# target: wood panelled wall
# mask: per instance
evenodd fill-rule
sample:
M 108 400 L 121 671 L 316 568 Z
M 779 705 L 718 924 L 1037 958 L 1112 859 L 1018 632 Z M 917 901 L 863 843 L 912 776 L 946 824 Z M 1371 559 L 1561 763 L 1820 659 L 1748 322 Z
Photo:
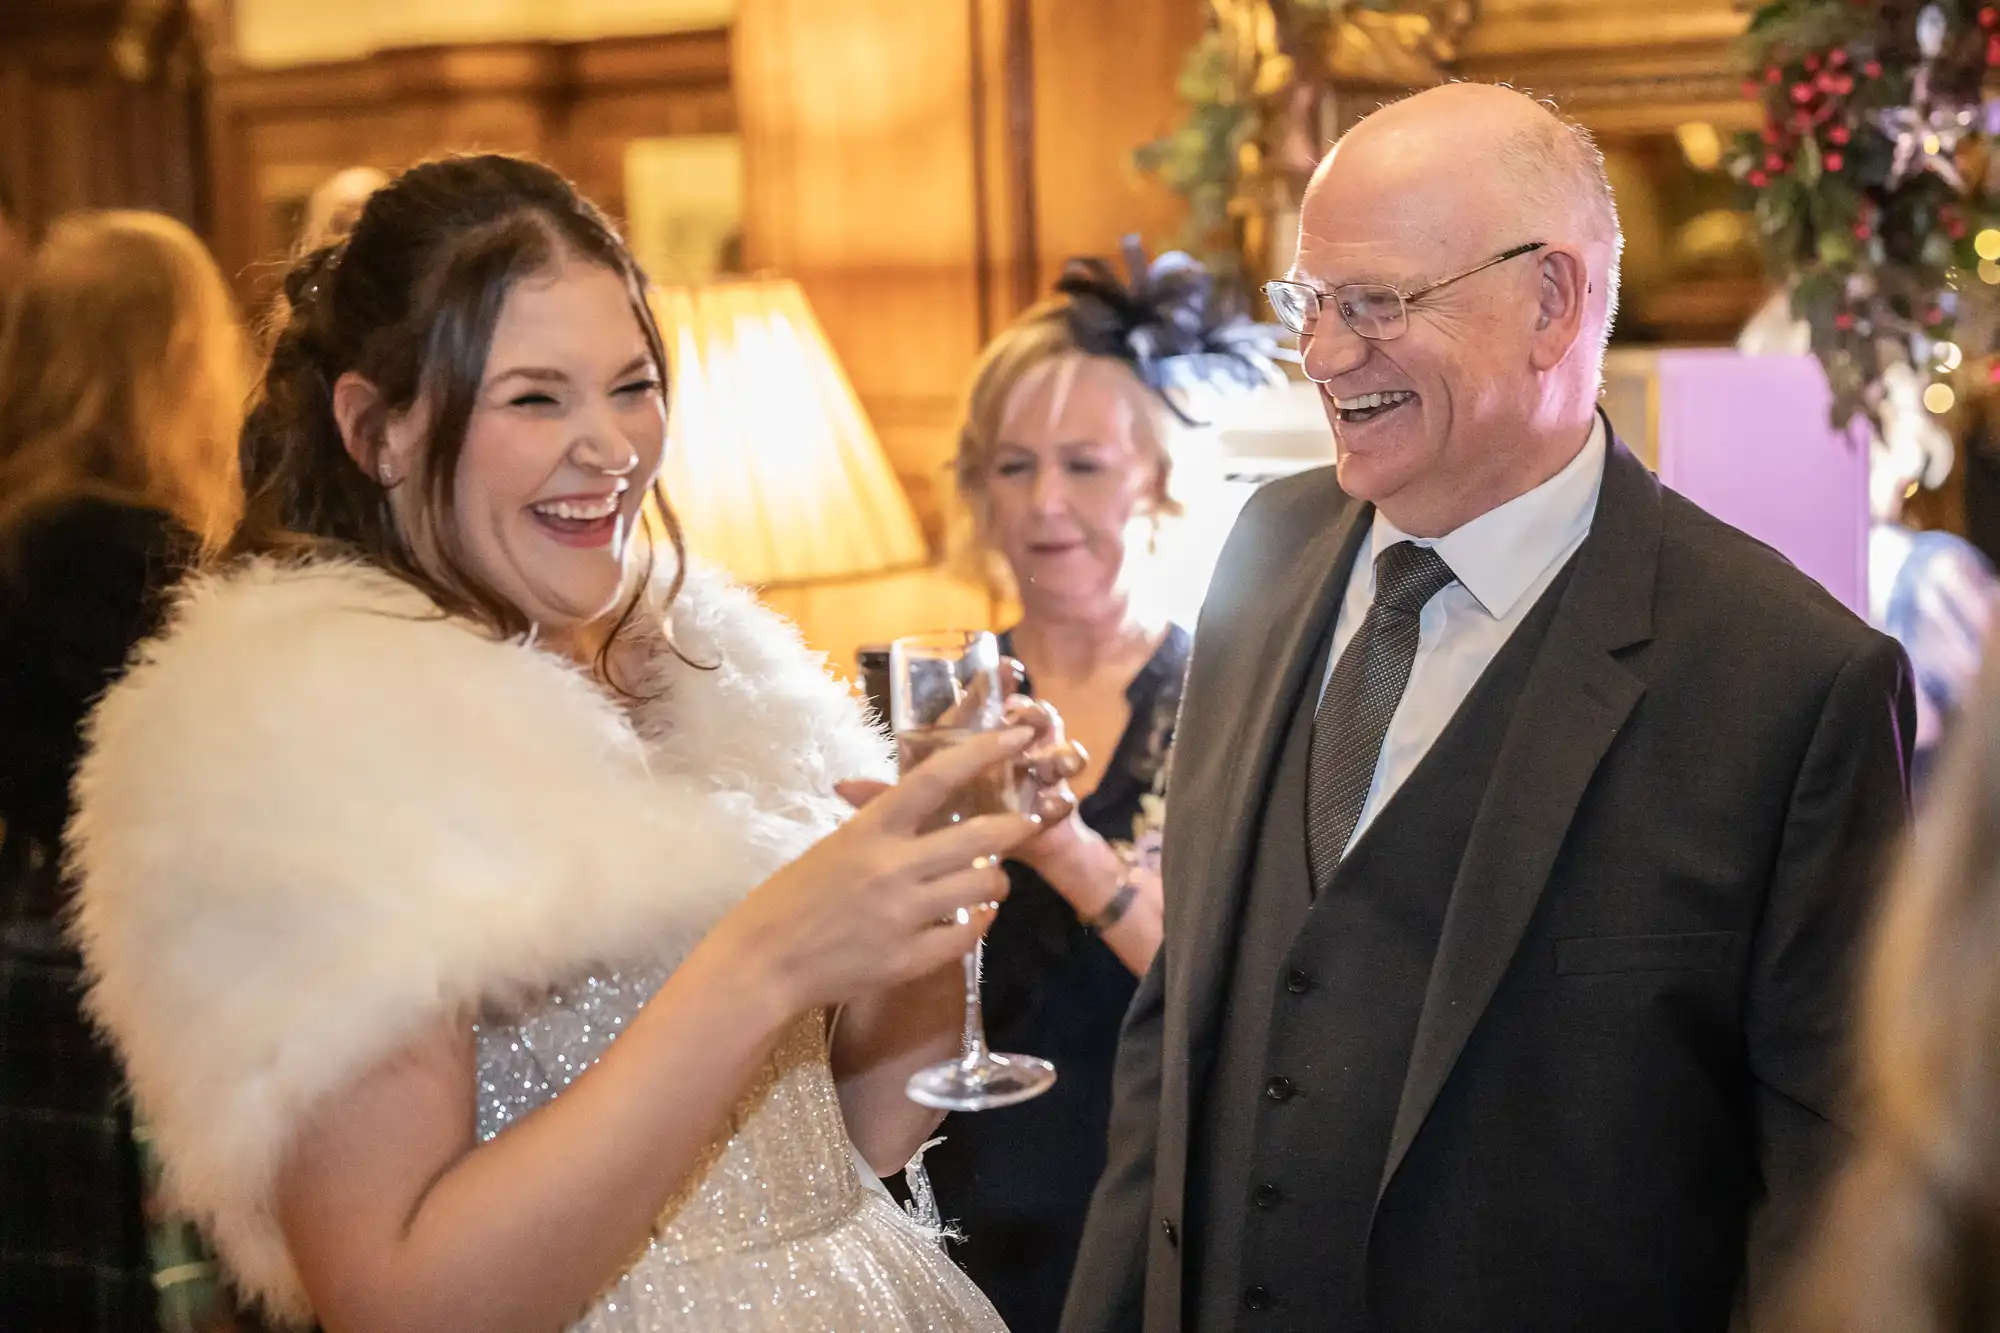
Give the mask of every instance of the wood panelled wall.
M 1602 136 L 1657 134 L 1689 121 L 1707 121 L 1727 130 L 1755 126 L 1758 109 L 1742 97 L 1735 47 L 1745 28 L 1748 7 L 1739 0 L 1656 0 L 1642 5 L 1629 0 L 1484 0 L 1463 48 L 1456 72 L 1468 79 L 1509 82 L 1556 98 L 1567 112 Z
M 401 49 L 325 65 L 225 72 L 215 78 L 211 117 L 215 162 L 215 247 L 247 298 L 262 296 L 289 241 L 303 200 L 318 183 L 345 166 L 370 165 L 392 172 L 439 152 L 486 150 L 532 153 L 571 175 L 589 196 L 615 215 L 624 211 L 624 146 L 635 137 L 728 131 L 735 127 L 726 30 L 570 43 L 530 42 Z
M 130 207 L 162 211 L 205 231 L 209 200 L 202 106 L 204 96 L 201 51 L 185 3 L 170 4 L 131 54 L 144 56 L 143 64 L 124 70 L 114 57 L 114 43 L 123 30 L 127 8 L 122 0 L 0 0 L 0 178 L 33 232 L 61 213 L 79 208 Z
M 1179 115 L 1175 89 L 1178 67 L 1202 28 L 1201 6 L 1155 0 L 856 0 L 742 0 L 735 29 L 734 83 L 744 141 L 747 183 L 746 258 L 798 278 L 808 292 L 933 537 L 943 520 L 943 469 L 953 450 L 957 408 L 979 349 L 990 335 L 1044 291 L 1070 254 L 1114 254 L 1122 235 L 1136 230 L 1155 249 L 1173 241 L 1180 215 L 1177 200 L 1129 166 L 1133 147 L 1171 127 Z

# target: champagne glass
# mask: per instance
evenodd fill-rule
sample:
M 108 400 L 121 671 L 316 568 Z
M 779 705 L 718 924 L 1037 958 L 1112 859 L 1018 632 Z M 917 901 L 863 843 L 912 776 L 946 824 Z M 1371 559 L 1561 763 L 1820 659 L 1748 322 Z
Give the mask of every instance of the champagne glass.
M 890 646 L 890 715 L 898 746 L 900 771 L 907 773 L 929 755 L 980 732 L 1005 726 L 1005 699 L 997 640 L 986 632 L 949 632 L 900 638 Z M 919 1104 L 946 1111 L 976 1111 L 1014 1105 L 1039 1095 L 1053 1086 L 1057 1075 L 1053 1064 L 1037 1057 L 992 1052 L 986 1044 L 980 988 L 983 941 L 964 957 L 965 1009 L 963 1049 L 959 1058 L 920 1070 L 909 1079 L 906 1095 Z M 1025 773 L 1010 765 L 996 765 L 953 792 L 926 827 L 935 830 L 979 815 L 1023 810 L 1032 799 Z

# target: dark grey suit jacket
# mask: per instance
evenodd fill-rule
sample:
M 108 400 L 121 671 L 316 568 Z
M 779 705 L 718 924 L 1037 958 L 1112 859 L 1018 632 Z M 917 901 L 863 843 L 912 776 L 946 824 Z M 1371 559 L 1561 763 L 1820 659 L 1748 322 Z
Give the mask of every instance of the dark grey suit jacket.
M 1885 854 L 1904 822 L 1913 701 L 1903 654 L 1773 552 L 1667 490 L 1620 444 L 1611 447 L 1596 518 L 1516 707 L 1453 892 L 1398 1106 L 1366 1257 L 1370 1307 L 1380 1328 L 1426 1333 L 1631 1329 L 1721 1330 L 1792 1241 L 1839 1144 L 1851 969 Z M 1326 468 L 1271 484 L 1252 499 L 1225 549 L 1200 620 L 1169 781 L 1165 945 L 1126 1019 L 1109 1147 L 1063 1323 L 1065 1333 L 1174 1333 L 1184 1327 L 1182 1227 L 1191 1141 L 1198 1142 L 1248 860 L 1284 723 L 1338 601 L 1358 533 L 1373 517 Z

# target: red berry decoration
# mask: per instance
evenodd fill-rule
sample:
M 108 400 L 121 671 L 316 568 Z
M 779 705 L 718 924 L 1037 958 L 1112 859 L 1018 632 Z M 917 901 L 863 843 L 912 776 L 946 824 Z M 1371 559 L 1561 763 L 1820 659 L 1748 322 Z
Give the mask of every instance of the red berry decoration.
M 1842 154 L 1838 152 L 1831 152 L 1824 155 L 1824 166 L 1827 171 L 1836 172 L 1841 171 L 1844 165 L 1844 159 Z
M 1851 136 L 1848 127 L 1839 123 L 1829 128 L 1827 135 L 1828 141 L 1836 145 L 1844 145 L 1848 143 Z
M 1837 48 L 1829 53 L 1828 62 L 1833 68 L 1841 68 L 1847 66 L 1849 59 L 1849 54 L 1845 48 Z
M 1853 329 L 1855 322 L 1854 316 L 1850 312 L 1842 311 L 1835 315 L 1834 324 L 1837 329 L 1844 331 L 1848 331 Z
M 1979 26 L 1984 29 L 1991 31 L 2000 25 L 2000 12 L 1989 6 L 1983 8 L 1978 12 L 1977 19 Z
M 1761 189 L 1768 185 L 1770 179 L 1762 170 L 1753 170 L 1748 177 L 1748 181 L 1753 187 Z
M 1794 103 L 1802 106 L 1812 100 L 1814 90 L 1810 85 L 1803 83 L 1793 85 L 1790 91 L 1791 98 Z
M 1764 169 L 1768 172 L 1776 173 L 1784 170 L 1786 166 L 1785 158 L 1775 153 L 1766 154 L 1764 162 Z
M 1988 40 L 1986 51 L 1986 61 L 1989 66 L 2000 65 L 2000 36 L 1991 36 Z
M 1769 84 L 1775 85 L 1782 81 L 1782 70 L 1776 65 L 1767 68 L 1765 72 L 1765 81 Z
M 1859 222 L 1854 228 L 1854 234 L 1857 239 L 1866 241 L 1871 238 L 1873 234 L 1871 226 L 1865 222 Z
M 1871 59 L 1863 66 L 1863 74 L 1870 79 L 1875 79 L 1881 77 L 1883 71 L 1880 62 Z

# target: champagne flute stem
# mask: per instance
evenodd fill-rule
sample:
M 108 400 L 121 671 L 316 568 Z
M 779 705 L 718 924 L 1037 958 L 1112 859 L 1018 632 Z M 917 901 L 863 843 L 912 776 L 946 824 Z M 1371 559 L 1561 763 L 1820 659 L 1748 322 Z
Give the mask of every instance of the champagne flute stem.
M 986 1040 L 983 1024 L 983 1007 L 980 982 L 983 939 L 963 956 L 965 984 L 965 1011 L 963 1045 L 964 1057 L 969 1062 L 983 1061 L 987 1053 Z

